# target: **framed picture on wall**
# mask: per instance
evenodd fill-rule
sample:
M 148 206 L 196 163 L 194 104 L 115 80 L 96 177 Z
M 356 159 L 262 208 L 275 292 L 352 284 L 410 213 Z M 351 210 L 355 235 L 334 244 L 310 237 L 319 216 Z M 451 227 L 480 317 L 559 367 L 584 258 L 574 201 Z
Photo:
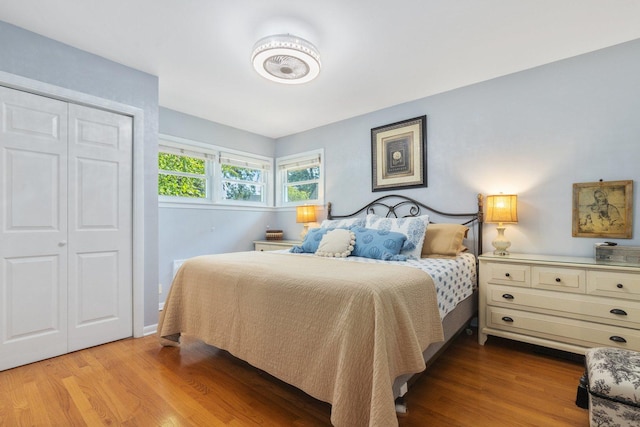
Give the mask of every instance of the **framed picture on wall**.
M 594 237 L 632 239 L 632 227 L 633 217 L 632 213 L 633 191 L 633 180 L 628 180 L 618 181 L 582 183 L 573 184 L 573 210 L 572 237 Z
M 426 115 L 378 127 L 371 129 L 372 159 L 372 191 L 381 191 L 420 187 L 427 187 L 427 174 L 426 167 L 427 163 L 426 144 Z

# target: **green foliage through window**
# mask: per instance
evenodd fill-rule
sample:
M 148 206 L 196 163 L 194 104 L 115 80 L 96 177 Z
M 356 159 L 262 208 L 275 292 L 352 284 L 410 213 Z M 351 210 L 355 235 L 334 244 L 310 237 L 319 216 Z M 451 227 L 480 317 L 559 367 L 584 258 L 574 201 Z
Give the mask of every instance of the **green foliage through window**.
M 158 165 L 160 170 L 172 171 L 199 174 L 203 175 L 205 172 L 205 160 L 201 158 L 190 157 L 185 155 L 179 155 L 159 152 L 159 163 Z
M 287 193 L 287 201 L 290 202 L 312 200 L 318 199 L 318 181 L 320 177 L 320 169 L 318 165 L 300 169 L 291 169 L 286 171 L 286 177 L 287 183 L 286 187 Z
M 193 198 L 206 198 L 207 194 L 206 187 L 206 163 L 205 159 L 160 152 L 158 158 L 159 175 L 158 178 L 158 195 Z
M 223 179 L 223 188 L 224 198 L 228 200 L 263 201 L 263 190 L 264 176 L 262 170 L 253 168 L 222 164 L 221 167 Z

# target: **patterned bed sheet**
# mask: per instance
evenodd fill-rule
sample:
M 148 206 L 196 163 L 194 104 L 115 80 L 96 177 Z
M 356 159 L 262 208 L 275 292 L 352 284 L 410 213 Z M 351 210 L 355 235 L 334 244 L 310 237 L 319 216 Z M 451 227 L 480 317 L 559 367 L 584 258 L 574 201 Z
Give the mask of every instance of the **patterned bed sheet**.
M 345 258 L 331 258 L 337 262 L 354 262 L 401 265 L 421 269 L 431 276 L 436 287 L 439 311 L 441 320 L 460 303 L 473 294 L 477 287 L 476 272 L 476 257 L 470 253 L 462 253 L 454 259 L 436 258 L 423 258 L 418 260 L 396 261 L 385 261 L 353 256 Z M 298 256 L 315 256 L 312 254 L 305 253 L 299 254 L 293 254 L 286 250 L 273 251 Z

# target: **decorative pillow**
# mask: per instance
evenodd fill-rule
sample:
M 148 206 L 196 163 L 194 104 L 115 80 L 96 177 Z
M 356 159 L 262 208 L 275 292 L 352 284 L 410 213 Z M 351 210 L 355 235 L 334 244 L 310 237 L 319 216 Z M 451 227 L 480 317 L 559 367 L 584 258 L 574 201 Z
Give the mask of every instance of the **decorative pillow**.
M 390 231 L 402 233 L 406 236 L 406 240 L 400 254 L 406 255 L 410 259 L 417 259 L 421 258 L 421 253 L 426 230 L 429 223 L 429 219 L 428 215 L 424 215 L 415 217 L 393 218 L 387 218 L 372 214 L 366 216 L 366 228 L 370 228 Z
M 333 229 L 324 235 L 315 254 L 319 256 L 330 257 L 344 258 L 350 255 L 354 249 L 355 241 L 355 235 L 352 231 L 345 229 Z
M 355 226 L 360 227 L 365 227 L 365 218 L 344 218 L 346 219 L 328 220 L 323 220 L 320 226 L 322 228 L 350 228 Z
M 466 236 L 469 228 L 463 225 L 457 224 L 432 224 L 428 226 L 425 236 L 424 243 L 422 249 L 422 257 L 428 257 L 433 258 L 446 256 L 447 257 L 455 257 L 459 253 L 467 250 L 462 244 L 463 240 Z
M 308 232 L 300 246 L 293 246 L 289 252 L 296 253 L 315 253 L 318 249 L 320 243 L 325 234 L 332 230 L 328 228 L 311 228 Z
M 406 236 L 402 233 L 358 227 L 355 227 L 350 230 L 355 233 L 355 247 L 350 255 L 375 259 L 398 261 L 406 261 L 407 257 L 400 252 L 406 240 Z

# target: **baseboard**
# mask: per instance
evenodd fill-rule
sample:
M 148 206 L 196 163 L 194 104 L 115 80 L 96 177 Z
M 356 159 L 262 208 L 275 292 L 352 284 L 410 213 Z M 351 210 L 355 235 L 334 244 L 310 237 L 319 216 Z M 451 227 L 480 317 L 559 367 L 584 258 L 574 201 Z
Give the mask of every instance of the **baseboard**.
M 145 326 L 143 330 L 143 335 L 146 336 L 155 334 L 157 331 L 157 324 L 152 325 L 146 326 Z

